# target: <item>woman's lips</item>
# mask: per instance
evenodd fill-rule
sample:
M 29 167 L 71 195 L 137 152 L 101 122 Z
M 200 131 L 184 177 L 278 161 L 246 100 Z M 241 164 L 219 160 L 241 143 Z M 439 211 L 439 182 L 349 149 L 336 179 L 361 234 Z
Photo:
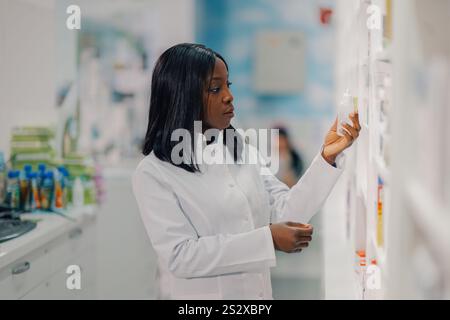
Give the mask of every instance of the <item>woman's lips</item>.
M 228 112 L 224 113 L 225 115 L 230 117 L 234 117 L 235 113 L 234 115 L 234 108 L 230 109 Z

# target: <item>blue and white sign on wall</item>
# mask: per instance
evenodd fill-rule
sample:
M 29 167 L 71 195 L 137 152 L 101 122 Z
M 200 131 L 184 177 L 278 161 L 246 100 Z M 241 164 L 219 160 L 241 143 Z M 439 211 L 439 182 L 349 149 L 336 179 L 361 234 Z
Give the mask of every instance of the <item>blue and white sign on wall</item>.
M 280 95 L 291 94 L 298 94 L 302 92 L 304 88 L 305 70 L 305 38 L 303 32 L 293 31 L 265 31 L 257 34 L 255 57 L 254 80 L 255 91 L 260 94 Z

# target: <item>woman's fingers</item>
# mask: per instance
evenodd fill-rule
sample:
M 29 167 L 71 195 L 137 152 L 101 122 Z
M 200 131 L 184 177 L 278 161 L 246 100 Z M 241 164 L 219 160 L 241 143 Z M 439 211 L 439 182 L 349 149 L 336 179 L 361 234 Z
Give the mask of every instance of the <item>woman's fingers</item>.
M 304 243 L 299 243 L 295 248 L 290 251 L 290 253 L 297 253 L 302 251 L 303 249 L 308 247 L 309 245 L 309 243 L 307 242 L 302 242 Z
M 306 229 L 300 228 L 296 228 L 295 233 L 295 237 L 297 240 L 302 238 L 303 237 L 308 237 L 312 236 L 313 232 L 313 229 L 311 228 Z
M 341 128 L 341 132 L 350 144 L 351 143 L 352 143 L 354 139 L 348 130 L 344 127 Z
M 302 242 L 298 244 L 297 247 L 298 248 L 306 248 L 310 245 L 309 244 L 308 242 Z
M 312 225 L 289 221 L 288 223 L 287 221 L 287 225 L 292 227 L 303 228 L 307 228 L 305 229 L 312 228 Z
M 344 123 L 344 124 L 341 125 L 349 132 L 353 139 L 357 139 L 359 135 L 359 132 L 353 127 L 349 125 Z
M 309 243 L 312 240 L 301 239 L 303 240 L 299 240 L 294 243 L 294 246 L 297 247 L 307 247 Z
M 359 132 L 361 129 L 360 123 L 359 120 L 359 114 L 357 113 L 351 113 L 350 115 L 350 119 L 352 120 L 354 128 Z
M 310 236 L 306 236 L 298 238 L 297 242 L 307 242 L 312 241 L 312 237 Z

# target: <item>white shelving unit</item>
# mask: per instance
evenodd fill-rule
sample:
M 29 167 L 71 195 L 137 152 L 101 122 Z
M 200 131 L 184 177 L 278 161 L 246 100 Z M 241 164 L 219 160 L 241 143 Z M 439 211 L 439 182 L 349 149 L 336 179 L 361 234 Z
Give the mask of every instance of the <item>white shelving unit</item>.
M 448 128 L 450 117 L 450 38 L 448 34 L 450 27 L 450 0 L 424 1 L 401 1 L 395 0 L 394 5 L 395 18 L 394 23 L 395 36 L 393 56 L 395 62 L 394 75 L 395 92 L 394 96 L 393 131 L 392 173 L 394 182 L 392 193 L 392 213 L 387 232 L 392 235 L 392 240 L 388 245 L 392 247 L 387 256 L 389 281 L 386 285 L 386 298 L 406 297 L 411 298 L 450 298 L 450 171 L 448 167 L 450 160 L 450 132 Z
M 356 291 L 354 298 L 370 299 L 411 298 L 450 298 L 450 125 L 450 36 L 450 0 L 425 1 L 421 0 L 337 0 L 337 30 L 336 105 L 347 88 L 357 100 L 362 129 L 357 144 L 347 153 L 347 172 L 344 176 L 345 211 L 341 216 L 346 218 L 346 247 L 349 254 L 354 255 L 354 276 Z M 381 278 L 381 289 L 370 290 L 368 278 L 375 279 L 365 272 L 370 265 L 377 265 Z M 376 21 L 379 12 L 380 29 L 369 21 Z

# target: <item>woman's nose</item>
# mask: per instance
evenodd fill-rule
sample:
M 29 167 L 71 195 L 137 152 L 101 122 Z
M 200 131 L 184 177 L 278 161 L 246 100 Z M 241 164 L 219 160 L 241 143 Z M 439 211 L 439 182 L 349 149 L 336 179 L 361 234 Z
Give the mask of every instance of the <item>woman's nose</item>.
M 232 102 L 234 98 L 232 94 L 230 93 L 232 92 L 228 92 L 223 98 L 223 102 L 227 104 L 231 103 Z

